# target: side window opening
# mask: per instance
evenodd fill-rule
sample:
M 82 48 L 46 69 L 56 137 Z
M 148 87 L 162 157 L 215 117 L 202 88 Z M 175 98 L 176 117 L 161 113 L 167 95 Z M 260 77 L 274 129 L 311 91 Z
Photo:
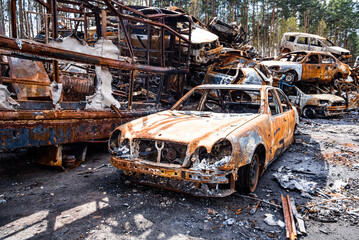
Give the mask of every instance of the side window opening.
M 321 47 L 321 43 L 315 38 L 310 38 L 310 45 L 312 46 Z
M 290 42 L 294 42 L 295 40 L 295 36 L 288 35 L 287 34 L 285 38 L 286 40 L 286 41 Z
M 308 56 L 306 63 L 309 64 L 319 64 L 319 55 L 314 55 L 316 54 Z
M 335 63 L 335 61 L 333 57 L 326 55 L 322 55 L 322 63 L 325 64 L 330 64 Z
M 283 92 L 279 90 L 277 90 L 277 91 L 279 98 L 283 111 L 284 112 L 289 111 L 291 109 L 290 104 L 288 100 L 285 96 Z
M 308 37 L 298 37 L 297 42 L 299 44 L 303 44 L 308 45 Z
M 273 116 L 274 116 L 280 113 L 281 112 L 279 106 L 277 98 L 274 93 L 273 90 L 268 90 L 268 102 L 272 117 Z

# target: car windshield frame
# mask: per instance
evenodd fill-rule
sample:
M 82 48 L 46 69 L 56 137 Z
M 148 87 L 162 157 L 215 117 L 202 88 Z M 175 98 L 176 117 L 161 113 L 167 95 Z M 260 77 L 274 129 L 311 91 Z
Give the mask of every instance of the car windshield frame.
M 328 39 L 319 39 L 320 42 L 324 45 L 329 47 L 333 47 L 336 45 Z
M 292 52 L 294 53 L 289 53 L 282 56 L 279 56 L 276 60 L 276 61 L 287 62 L 295 62 L 299 63 L 300 62 L 307 57 L 308 53 L 302 52 Z
M 217 88 L 195 88 L 189 92 L 173 106 L 170 110 L 184 112 L 195 112 L 200 115 L 203 113 L 209 114 L 213 113 L 228 114 L 257 114 L 262 112 L 263 106 L 263 100 L 264 98 L 262 88 L 225 88 L 219 87 Z

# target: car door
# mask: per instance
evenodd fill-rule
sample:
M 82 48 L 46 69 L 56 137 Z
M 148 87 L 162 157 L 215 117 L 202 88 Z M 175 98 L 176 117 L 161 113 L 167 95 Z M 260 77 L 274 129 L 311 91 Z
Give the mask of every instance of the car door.
M 284 116 L 284 124 L 286 128 L 286 130 L 284 136 L 284 140 L 285 150 L 291 143 L 292 135 L 294 130 L 295 120 L 295 115 L 288 99 L 282 90 L 278 89 L 275 89 L 276 92 L 281 106 L 282 112 L 281 114 Z
M 294 45 L 294 50 L 309 50 L 309 37 L 302 36 L 298 36 Z
M 318 39 L 313 37 L 310 37 L 310 50 L 313 51 L 321 51 L 322 49 L 322 45 Z
M 322 54 L 321 56 L 322 74 L 322 80 L 330 82 L 333 78 L 337 71 L 337 65 L 335 59 L 331 56 L 326 54 Z
M 271 144 L 270 155 L 270 159 L 271 161 L 277 157 L 283 152 L 284 148 L 285 134 L 287 130 L 286 125 L 286 121 L 285 116 L 282 112 L 277 96 L 273 89 L 268 89 L 267 92 L 267 97 L 270 113 L 271 128 L 270 137 Z
M 315 81 L 321 79 L 322 69 L 322 67 L 320 63 L 320 55 L 315 53 L 311 53 L 307 55 L 307 56 L 302 62 L 302 80 L 309 81 Z

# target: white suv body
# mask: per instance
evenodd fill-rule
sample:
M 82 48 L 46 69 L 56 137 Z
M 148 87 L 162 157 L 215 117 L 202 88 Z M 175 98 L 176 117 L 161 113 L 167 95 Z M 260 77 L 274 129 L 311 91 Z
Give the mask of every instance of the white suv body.
M 280 51 L 284 53 L 303 50 L 308 51 L 312 51 L 329 52 L 331 53 L 340 60 L 350 58 L 350 51 L 341 47 L 335 45 L 329 40 L 321 36 L 312 34 L 296 32 L 288 32 L 283 35 L 281 42 Z

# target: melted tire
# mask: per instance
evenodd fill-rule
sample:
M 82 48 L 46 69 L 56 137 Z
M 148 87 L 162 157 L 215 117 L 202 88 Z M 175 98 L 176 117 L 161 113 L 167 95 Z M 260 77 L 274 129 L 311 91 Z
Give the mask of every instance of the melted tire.
M 238 171 L 238 177 L 239 177 L 236 182 L 236 186 L 237 190 L 248 193 L 249 192 L 254 192 L 258 184 L 259 176 L 259 157 L 258 153 L 254 153 L 251 163 L 245 166 L 241 167 Z
M 314 109 L 311 107 L 305 107 L 302 112 L 303 117 L 313 119 L 311 118 L 315 118 L 316 113 Z

